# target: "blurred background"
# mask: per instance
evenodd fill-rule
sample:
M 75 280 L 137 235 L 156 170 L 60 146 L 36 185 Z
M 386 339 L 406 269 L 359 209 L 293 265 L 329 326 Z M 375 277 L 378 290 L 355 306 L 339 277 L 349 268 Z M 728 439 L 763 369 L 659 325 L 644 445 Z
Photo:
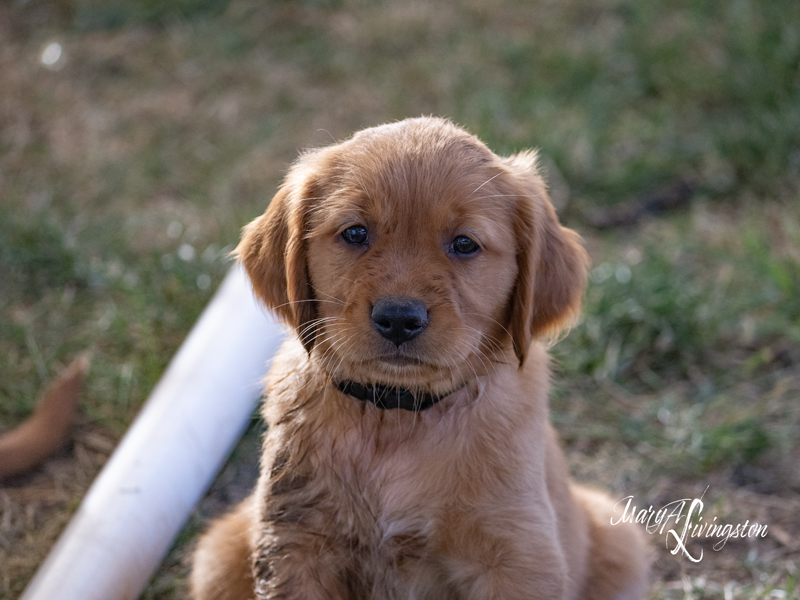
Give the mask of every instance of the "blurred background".
M 24 421 L 45 384 L 79 351 L 90 348 L 94 358 L 72 443 L 35 472 L 0 484 L 0 599 L 18 597 L 227 270 L 241 227 L 264 210 L 289 164 L 301 149 L 328 144 L 367 126 L 418 115 L 449 116 L 502 154 L 539 146 L 561 220 L 584 235 L 593 263 L 582 322 L 553 349 L 556 370 L 552 410 L 576 478 L 655 507 L 705 491 L 706 513 L 728 524 L 756 520 L 770 527 L 766 540 L 732 540 L 718 553 L 706 542 L 701 563 L 668 554 L 663 536 L 651 536 L 657 560 L 650 598 L 796 598 L 800 548 L 800 12 L 796 0 L 541 0 L 470 0 L 438 2 L 411 0 L 9 0 L 0 4 L 0 433 Z M 207 498 L 193 516 L 143 598 L 184 598 L 188 553 L 204 521 L 247 493 L 255 475 L 260 424 L 256 420 Z

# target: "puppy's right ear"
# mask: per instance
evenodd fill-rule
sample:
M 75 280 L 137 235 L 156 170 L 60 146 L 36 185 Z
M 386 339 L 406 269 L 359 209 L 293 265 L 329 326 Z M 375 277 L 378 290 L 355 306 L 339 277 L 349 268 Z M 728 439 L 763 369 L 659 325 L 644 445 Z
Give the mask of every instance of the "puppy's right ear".
M 306 216 L 309 210 L 309 203 L 319 198 L 319 186 L 315 177 L 316 167 L 313 153 L 304 155 L 290 170 L 278 192 L 272 200 L 264 214 L 245 227 L 242 239 L 234 253 L 245 267 L 257 296 L 274 312 L 297 331 L 306 350 L 310 352 L 314 345 L 317 308 L 309 278 L 306 253 Z

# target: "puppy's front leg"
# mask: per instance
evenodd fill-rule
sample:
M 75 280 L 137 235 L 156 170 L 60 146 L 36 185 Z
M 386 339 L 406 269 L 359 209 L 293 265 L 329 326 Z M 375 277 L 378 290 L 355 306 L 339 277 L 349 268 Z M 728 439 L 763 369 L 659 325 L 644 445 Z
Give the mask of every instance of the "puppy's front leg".
M 268 477 L 261 477 L 257 493 L 260 500 L 258 508 L 259 532 L 253 555 L 253 572 L 257 600 L 329 600 L 350 599 L 349 587 L 351 579 L 345 569 L 348 557 L 344 556 L 341 536 L 337 537 L 332 510 L 335 505 L 329 490 L 320 486 L 319 480 L 313 477 L 309 465 L 305 463 L 298 464 L 288 458 L 289 452 L 285 448 L 273 459 L 268 454 L 264 462 L 270 465 Z
M 465 519 L 462 527 L 455 531 L 448 541 L 449 569 L 450 576 L 465 600 L 563 600 L 567 584 L 566 564 L 552 523 L 527 524 L 515 518 L 500 519 L 493 518 L 480 525 L 475 519 Z
M 256 599 L 263 600 L 349 600 L 352 596 L 351 590 L 352 582 L 343 566 L 345 557 L 338 556 L 331 541 L 324 536 L 299 528 L 289 528 L 274 525 L 264 530 L 254 554 L 254 574 Z

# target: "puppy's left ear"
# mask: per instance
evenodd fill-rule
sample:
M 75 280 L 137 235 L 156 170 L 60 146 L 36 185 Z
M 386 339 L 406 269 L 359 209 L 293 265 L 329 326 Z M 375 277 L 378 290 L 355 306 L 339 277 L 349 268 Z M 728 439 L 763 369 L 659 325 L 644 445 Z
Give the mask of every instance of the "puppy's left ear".
M 515 353 L 522 365 L 533 338 L 554 338 L 578 318 L 587 276 L 588 258 L 577 233 L 560 225 L 548 195 L 545 183 L 538 170 L 536 152 L 524 152 L 502 160 L 504 165 L 511 173 L 518 189 L 511 194 L 518 196 L 515 232 L 518 245 L 517 250 L 518 275 L 512 298 L 509 330 Z

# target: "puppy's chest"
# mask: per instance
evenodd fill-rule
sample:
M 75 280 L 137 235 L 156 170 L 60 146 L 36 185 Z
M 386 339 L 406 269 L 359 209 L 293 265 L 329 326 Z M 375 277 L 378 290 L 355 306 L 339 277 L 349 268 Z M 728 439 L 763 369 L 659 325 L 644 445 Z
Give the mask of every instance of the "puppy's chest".
M 274 525 L 282 535 L 292 535 L 293 531 L 307 531 L 325 539 L 341 553 L 341 559 L 355 580 L 386 589 L 376 596 L 370 594 L 364 597 L 409 597 L 405 592 L 419 584 L 419 578 L 435 568 L 437 531 L 452 495 L 443 492 L 445 466 L 438 461 L 424 441 L 405 435 L 371 436 L 362 431 L 339 431 L 336 436 L 312 435 L 306 438 L 307 444 L 293 447 L 292 458 L 284 457 L 289 448 L 277 446 L 263 518 Z M 294 431 L 291 439 L 296 441 L 302 432 Z
M 419 599 L 444 600 L 450 596 L 442 582 L 441 517 L 446 508 L 435 494 L 426 493 L 402 465 L 394 465 L 396 469 L 363 473 L 345 466 L 341 488 L 331 490 L 336 500 L 338 534 L 336 543 L 340 546 L 342 564 L 353 586 L 353 598 Z
M 323 457 L 320 464 L 324 465 L 316 475 L 330 494 L 338 514 L 338 520 L 343 528 L 352 533 L 356 532 L 368 546 L 383 548 L 390 553 L 401 552 L 414 540 L 417 546 L 430 536 L 447 499 L 443 491 L 442 471 L 447 468 L 433 458 L 425 441 L 392 438 L 387 439 L 353 436 L 353 439 L 338 440 L 323 450 Z

